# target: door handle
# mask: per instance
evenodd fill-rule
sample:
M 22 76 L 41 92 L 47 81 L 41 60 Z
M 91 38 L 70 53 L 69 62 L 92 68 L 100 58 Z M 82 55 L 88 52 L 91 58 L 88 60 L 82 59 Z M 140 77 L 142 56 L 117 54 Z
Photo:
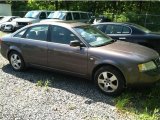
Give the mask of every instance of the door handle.
M 125 40 L 127 38 L 123 37 L 119 37 L 120 40 Z

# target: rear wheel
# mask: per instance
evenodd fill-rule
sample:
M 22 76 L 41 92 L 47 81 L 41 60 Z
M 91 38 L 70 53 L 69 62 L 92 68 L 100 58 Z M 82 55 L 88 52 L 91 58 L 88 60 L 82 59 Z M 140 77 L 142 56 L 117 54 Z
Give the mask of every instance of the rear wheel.
M 9 60 L 12 67 L 15 71 L 20 71 L 24 70 L 25 66 L 25 65 L 24 61 L 21 55 L 17 52 L 14 51 L 10 53 L 9 56 Z
M 123 76 L 120 71 L 113 67 L 109 66 L 104 66 L 106 67 L 101 67 L 100 70 L 99 68 L 95 74 L 95 80 L 94 78 L 97 87 L 103 92 L 108 95 L 115 96 L 115 95 L 119 95 L 123 90 L 125 85 L 125 81 Z

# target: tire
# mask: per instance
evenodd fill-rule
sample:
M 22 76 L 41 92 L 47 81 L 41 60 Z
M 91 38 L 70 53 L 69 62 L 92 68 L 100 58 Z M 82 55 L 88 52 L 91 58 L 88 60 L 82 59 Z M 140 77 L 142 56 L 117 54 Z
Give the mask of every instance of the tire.
M 125 87 L 125 80 L 121 72 L 115 68 L 111 66 L 104 66 L 106 67 L 102 67 L 96 71 L 94 79 L 95 83 L 98 88 L 99 89 L 104 93 L 110 96 L 116 96 L 121 94 Z
M 23 71 L 25 69 L 25 65 L 24 61 L 22 57 L 18 52 L 14 51 L 10 53 L 9 56 L 9 61 L 12 67 L 15 71 Z

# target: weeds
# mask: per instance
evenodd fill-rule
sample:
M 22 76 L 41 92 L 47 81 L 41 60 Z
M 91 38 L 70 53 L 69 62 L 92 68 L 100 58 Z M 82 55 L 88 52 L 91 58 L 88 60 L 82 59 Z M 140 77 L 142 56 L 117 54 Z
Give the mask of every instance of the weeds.
M 142 91 L 133 91 L 131 90 L 127 91 L 117 98 L 115 100 L 116 107 L 121 110 L 128 111 L 132 113 L 134 113 L 138 116 L 137 120 L 160 120 L 160 84 L 158 85 L 156 85 L 149 89 L 145 89 Z
M 36 84 L 36 86 L 43 87 L 45 87 L 45 90 L 48 91 L 50 89 L 47 87 L 51 86 L 51 82 L 48 80 L 44 81 L 42 80 L 38 80 Z

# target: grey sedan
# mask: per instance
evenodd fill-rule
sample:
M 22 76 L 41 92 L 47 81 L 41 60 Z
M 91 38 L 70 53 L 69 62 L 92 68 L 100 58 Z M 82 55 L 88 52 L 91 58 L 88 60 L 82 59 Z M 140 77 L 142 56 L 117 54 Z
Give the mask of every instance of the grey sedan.
M 19 30 L 12 34 L 2 38 L 0 41 L 1 47 L 1 54 L 7 59 L 8 59 L 12 67 L 15 71 L 19 71 L 23 70 L 27 67 L 32 66 L 42 68 L 51 69 L 63 72 L 82 77 L 87 78 L 94 81 L 96 85 L 100 90 L 108 95 L 117 95 L 121 93 L 123 89 L 130 85 L 137 85 L 149 84 L 157 82 L 160 78 L 160 58 L 157 52 L 149 48 L 139 45 L 127 42 L 120 41 L 116 41 L 101 32 L 97 29 L 89 25 L 83 23 L 65 22 L 50 22 L 46 23 L 40 23 L 27 26 Z

